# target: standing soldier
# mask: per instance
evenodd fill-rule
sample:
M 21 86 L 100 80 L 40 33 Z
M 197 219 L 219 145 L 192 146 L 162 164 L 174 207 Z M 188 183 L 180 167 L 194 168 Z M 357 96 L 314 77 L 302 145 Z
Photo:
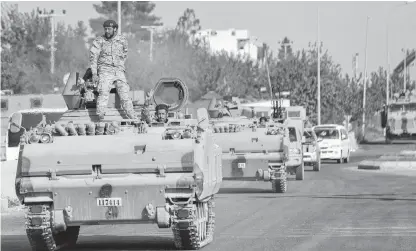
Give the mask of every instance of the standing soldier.
M 103 25 L 105 34 L 96 38 L 94 41 L 90 50 L 90 61 L 94 84 L 98 81 L 98 89 L 99 95 L 97 101 L 97 114 L 100 120 L 104 119 L 109 97 L 110 90 L 115 87 L 120 98 L 121 104 L 128 117 L 132 119 L 137 119 L 137 116 L 134 111 L 132 101 L 128 95 L 130 89 L 125 76 L 125 62 L 127 58 L 128 48 L 127 39 L 122 34 L 117 34 L 118 24 L 112 20 L 106 20 Z

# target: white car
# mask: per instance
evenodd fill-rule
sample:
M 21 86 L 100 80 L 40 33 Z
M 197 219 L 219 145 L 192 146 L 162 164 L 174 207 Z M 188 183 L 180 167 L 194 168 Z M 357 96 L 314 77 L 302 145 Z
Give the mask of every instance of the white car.
M 340 125 L 332 124 L 324 124 L 322 125 L 314 126 L 313 130 L 318 138 L 319 140 L 319 145 L 321 152 L 321 160 L 337 160 L 338 163 L 348 163 L 349 161 L 351 149 L 350 148 L 350 142 L 347 131 L 344 126 Z

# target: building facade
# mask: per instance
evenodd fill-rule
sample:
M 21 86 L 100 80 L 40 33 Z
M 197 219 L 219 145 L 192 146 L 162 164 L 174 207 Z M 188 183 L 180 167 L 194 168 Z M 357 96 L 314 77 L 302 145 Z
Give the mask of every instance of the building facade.
M 192 39 L 195 41 L 199 41 L 211 51 L 211 53 L 218 53 L 225 52 L 231 56 L 241 57 L 243 59 L 250 59 L 255 62 L 257 62 L 262 49 L 262 45 L 257 42 L 257 39 L 250 37 L 248 30 L 235 30 L 237 29 L 219 30 L 207 29 L 198 31 Z

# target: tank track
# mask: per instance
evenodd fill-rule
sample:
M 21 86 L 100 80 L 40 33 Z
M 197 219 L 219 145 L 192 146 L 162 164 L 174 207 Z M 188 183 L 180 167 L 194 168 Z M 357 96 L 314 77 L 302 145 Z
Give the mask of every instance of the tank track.
M 51 205 L 45 204 L 41 205 L 34 205 L 37 209 L 31 209 L 35 207 L 29 206 L 28 211 L 26 215 L 26 222 L 25 224 L 27 236 L 30 244 L 33 251 L 55 251 L 59 250 L 64 247 L 75 245 L 78 238 L 79 231 L 80 227 L 68 227 L 66 231 L 54 235 L 52 228 L 52 214 L 50 206 Z
M 215 203 L 212 198 L 207 202 L 202 203 L 198 202 L 192 205 L 188 205 L 187 207 L 193 207 L 192 212 L 186 219 L 178 219 L 176 212 L 173 219 L 173 223 L 172 228 L 174 239 L 175 246 L 177 249 L 196 250 L 200 249 L 208 244 L 213 241 L 213 237 L 215 226 L 215 215 L 214 211 Z M 203 209 L 204 203 L 206 203 L 208 208 L 206 236 L 203 240 L 200 240 L 199 235 L 197 224 L 198 219 L 197 212 L 197 205 L 200 205 Z M 187 227 L 184 228 L 182 224 L 187 224 Z

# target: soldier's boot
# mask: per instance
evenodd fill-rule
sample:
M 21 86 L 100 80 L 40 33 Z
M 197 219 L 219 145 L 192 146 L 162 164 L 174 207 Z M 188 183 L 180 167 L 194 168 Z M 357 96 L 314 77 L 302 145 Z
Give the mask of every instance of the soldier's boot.
M 129 119 L 137 120 L 139 119 L 137 114 L 136 114 L 134 110 L 128 110 L 127 109 L 126 114 Z
M 98 117 L 100 121 L 103 121 L 105 117 L 105 114 L 101 113 L 102 114 L 98 114 Z

